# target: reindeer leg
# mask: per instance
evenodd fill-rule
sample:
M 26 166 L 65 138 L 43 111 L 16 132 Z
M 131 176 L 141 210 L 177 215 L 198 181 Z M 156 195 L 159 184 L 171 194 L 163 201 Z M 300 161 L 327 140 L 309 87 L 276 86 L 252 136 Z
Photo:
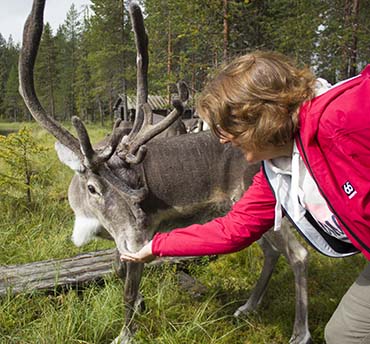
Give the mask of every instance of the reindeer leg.
M 126 275 L 127 270 L 126 263 L 121 261 L 120 258 L 120 254 L 118 250 L 117 249 L 114 265 L 114 269 L 118 277 L 125 283 Z M 139 292 L 138 295 L 135 305 L 135 310 L 141 312 L 139 311 L 144 311 L 145 308 L 145 304 L 143 296 Z
M 280 254 L 268 241 L 264 236 L 258 241 L 263 251 L 265 259 L 261 274 L 253 290 L 251 295 L 246 303 L 235 311 L 234 316 L 237 317 L 243 314 L 247 314 L 254 311 L 260 303 L 266 291 L 267 287 L 269 281 Z
M 113 266 L 115 272 L 118 277 L 124 282 L 125 280 L 127 268 L 126 267 L 126 263 L 121 261 L 120 258 L 120 254 L 118 249 L 116 249 L 115 258 Z
M 121 331 L 120 335 L 111 343 L 114 344 L 129 344 L 131 341 L 135 331 L 135 326 L 133 318 L 135 314 L 138 310 L 143 305 L 142 298 L 139 292 L 139 288 L 143 270 L 144 264 L 138 263 L 126 262 L 126 274 L 124 290 L 125 314 L 125 325 Z
M 308 251 L 299 242 L 287 224 L 282 226 L 280 231 L 270 233 L 268 239 L 273 241 L 273 245 L 285 256 L 289 264 L 293 270 L 295 281 L 295 294 L 296 299 L 295 306 L 295 318 L 293 332 L 289 342 L 289 344 L 307 344 L 312 343 L 311 335 L 308 326 L 308 303 L 307 280 L 308 258 Z

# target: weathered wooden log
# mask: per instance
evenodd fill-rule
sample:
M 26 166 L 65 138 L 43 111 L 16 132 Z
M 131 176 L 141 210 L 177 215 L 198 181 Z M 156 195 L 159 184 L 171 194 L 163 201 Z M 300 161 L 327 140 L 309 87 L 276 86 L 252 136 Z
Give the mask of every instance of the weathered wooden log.
M 57 288 L 81 286 L 93 281 L 101 280 L 105 276 L 113 272 L 116 255 L 116 249 L 109 249 L 81 254 L 70 258 L 55 260 L 48 260 L 18 265 L 0 266 L 0 296 L 10 293 L 13 294 L 26 293 L 38 290 L 49 290 L 53 291 Z M 182 263 L 186 261 L 199 259 L 199 257 L 183 257 L 171 258 L 160 258 L 146 265 L 150 266 L 157 265 L 167 262 L 178 264 Z
M 48 260 L 18 265 L 0 266 L 0 296 L 8 293 L 17 294 L 23 292 L 31 292 L 37 290 L 52 290 L 60 286 L 75 286 L 98 279 L 112 272 L 113 263 L 115 258 L 115 248 L 109 250 L 99 251 L 82 254 L 66 259 L 52 260 Z

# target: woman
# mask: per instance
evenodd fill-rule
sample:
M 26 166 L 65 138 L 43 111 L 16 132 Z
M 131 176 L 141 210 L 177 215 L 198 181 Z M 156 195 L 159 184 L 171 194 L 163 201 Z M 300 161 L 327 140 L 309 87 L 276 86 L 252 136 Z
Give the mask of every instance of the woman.
M 324 80 L 315 78 L 308 69 L 298 69 L 287 57 L 271 52 L 255 52 L 236 59 L 222 69 L 208 84 L 198 99 L 197 111 L 223 143 L 230 142 L 241 149 L 248 162 L 263 161 L 260 172 L 255 176 L 253 183 L 227 215 L 202 225 L 194 225 L 155 235 L 152 241 L 142 248 L 139 252 L 122 256 L 122 260 L 140 262 L 149 261 L 155 256 L 171 256 L 204 255 L 234 252 L 248 246 L 259 238 L 273 226 L 278 231 L 283 213 L 292 221 L 299 232 L 320 252 L 331 257 L 345 257 L 361 251 L 366 258 L 370 258 L 370 67 L 366 68 L 360 75 L 332 87 Z M 370 343 L 370 269 L 368 265 L 343 298 L 325 329 L 325 338 L 328 344 L 336 343 Z

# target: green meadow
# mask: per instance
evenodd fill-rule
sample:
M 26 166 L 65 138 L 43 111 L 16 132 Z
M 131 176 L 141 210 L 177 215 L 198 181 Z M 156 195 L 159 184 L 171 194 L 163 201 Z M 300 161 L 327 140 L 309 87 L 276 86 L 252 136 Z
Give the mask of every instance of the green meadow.
M 138 327 L 134 343 L 151 344 L 287 344 L 293 327 L 295 307 L 294 279 L 292 271 L 284 258 L 280 258 L 263 301 L 255 314 L 237 319 L 232 316 L 233 312 L 246 301 L 259 275 L 263 262 L 263 255 L 258 245 L 254 245 L 238 253 L 222 256 L 215 261 L 204 258 L 201 264 L 190 264 L 188 268 L 192 276 L 208 288 L 204 296 L 196 298 L 181 288 L 178 283 L 176 266 L 168 265 L 146 268 L 141 288 L 145 299 L 146 310 L 136 316 Z M 0 160 L 0 174 L 7 177 L 2 179 L 0 191 L 0 265 L 20 264 L 37 261 L 70 257 L 80 253 L 114 247 L 112 242 L 97 240 L 82 248 L 75 248 L 70 239 L 73 223 L 73 214 L 68 204 L 67 189 L 73 174 L 68 168 L 60 163 L 53 148 L 55 139 L 33 124 L 0 123 L 0 132 L 25 128 L 30 131 L 39 151 L 30 155 L 29 160 L 32 165 L 32 178 L 29 187 L 12 184 L 11 165 Z M 8 294 L 0 299 L 0 343 L 5 344 L 98 344 L 109 343 L 118 335 L 123 323 L 122 283 L 113 273 L 101 283 L 93 283 L 85 288 L 44 293 L 38 292 L 15 295 Z M 309 326 L 315 343 L 323 343 L 324 327 L 342 296 L 365 264 L 365 260 L 359 255 L 345 259 L 331 259 L 318 254 L 309 248 L 310 255 L 308 276 L 309 312 Z M 109 133 L 110 127 L 87 126 L 94 143 Z M 27 189 L 30 193 L 30 203 L 27 197 Z

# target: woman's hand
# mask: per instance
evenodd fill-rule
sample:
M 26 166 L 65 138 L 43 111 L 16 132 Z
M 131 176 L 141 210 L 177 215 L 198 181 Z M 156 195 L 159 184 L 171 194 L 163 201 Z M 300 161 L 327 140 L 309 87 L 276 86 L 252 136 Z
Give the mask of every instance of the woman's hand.
M 155 259 L 155 257 L 152 253 L 152 241 L 151 241 L 145 245 L 142 249 L 135 253 L 127 253 L 121 254 L 120 259 L 122 261 L 141 263 L 149 262 Z

